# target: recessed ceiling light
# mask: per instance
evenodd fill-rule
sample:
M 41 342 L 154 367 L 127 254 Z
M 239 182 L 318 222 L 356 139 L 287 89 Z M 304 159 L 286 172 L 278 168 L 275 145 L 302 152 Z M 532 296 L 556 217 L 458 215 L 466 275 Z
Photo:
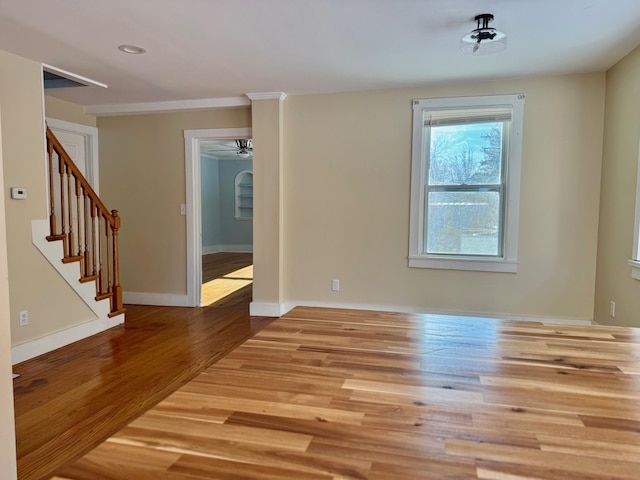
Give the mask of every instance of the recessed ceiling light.
M 117 48 L 121 51 L 128 54 L 142 54 L 146 53 L 146 49 L 142 47 L 133 45 L 128 45 L 124 44 L 126 45 L 121 45 Z

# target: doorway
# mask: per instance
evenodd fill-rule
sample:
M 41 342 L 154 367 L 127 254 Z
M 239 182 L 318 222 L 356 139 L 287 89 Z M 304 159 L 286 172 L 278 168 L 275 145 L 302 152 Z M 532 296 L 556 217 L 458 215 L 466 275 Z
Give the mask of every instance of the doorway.
M 252 143 L 250 139 L 236 139 L 232 140 L 200 140 L 201 201 L 202 281 L 201 306 L 248 307 L 251 300 L 253 273 L 253 158 Z
M 236 140 L 251 140 L 251 128 L 236 128 L 232 129 L 214 129 L 184 130 L 185 146 L 186 188 L 186 217 L 187 255 L 187 289 L 188 305 L 193 306 L 203 306 L 203 300 L 203 227 L 202 216 L 203 208 L 202 195 L 203 189 L 202 184 L 203 176 L 202 152 L 205 148 L 210 147 L 216 142 L 229 146 L 235 145 Z M 228 244 L 224 243 L 222 236 L 219 244 L 213 243 L 212 250 L 204 252 L 208 254 L 217 254 L 228 248 Z M 235 271 L 226 272 L 223 276 L 226 283 L 230 280 L 237 280 L 236 285 L 249 279 L 234 277 Z M 235 212 L 235 178 L 231 182 L 233 208 Z M 249 274 L 245 271 L 235 275 L 245 277 Z M 253 223 L 252 217 L 240 221 Z M 240 158 L 234 149 L 231 153 L 237 158 Z M 219 251 L 214 251 L 217 244 L 221 247 Z M 240 251 L 226 253 L 248 253 Z M 229 182 L 225 182 L 225 188 L 229 186 Z M 225 170 L 228 164 L 223 164 Z M 206 241 L 212 241 L 207 236 Z M 222 156 L 222 152 L 216 154 Z M 226 160 L 217 160 L 223 162 Z

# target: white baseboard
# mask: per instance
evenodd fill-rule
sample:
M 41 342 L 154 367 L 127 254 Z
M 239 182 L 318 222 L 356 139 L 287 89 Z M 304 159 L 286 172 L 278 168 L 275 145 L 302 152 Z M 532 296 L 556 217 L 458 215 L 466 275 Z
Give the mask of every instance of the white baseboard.
M 202 255 L 225 252 L 242 253 L 253 253 L 253 245 L 211 245 L 209 246 L 202 246 Z
M 187 295 L 157 293 L 135 292 L 123 292 L 123 303 L 128 304 L 143 305 L 166 306 L 173 306 L 186 307 L 193 306 L 189 303 Z
M 93 320 L 46 336 L 41 338 L 12 347 L 11 352 L 13 365 L 22 362 L 64 346 L 96 334 L 123 323 L 125 319 L 125 315 L 121 314 L 105 320 L 100 319 Z
M 592 320 L 585 319 L 565 318 L 541 317 L 522 315 L 501 314 L 453 311 L 431 309 L 422 307 L 389 306 L 360 304 L 344 304 L 338 303 L 298 301 L 300 302 L 287 302 L 281 305 L 282 315 L 291 310 L 297 306 L 310 307 L 330 308 L 377 311 L 421 314 L 445 316 L 471 317 L 486 318 L 500 320 L 523 321 L 539 322 L 550 324 L 589 325 L 595 324 Z
M 290 309 L 287 309 L 287 305 L 283 303 L 251 302 L 249 306 L 249 312 L 250 316 L 280 317 L 286 313 Z

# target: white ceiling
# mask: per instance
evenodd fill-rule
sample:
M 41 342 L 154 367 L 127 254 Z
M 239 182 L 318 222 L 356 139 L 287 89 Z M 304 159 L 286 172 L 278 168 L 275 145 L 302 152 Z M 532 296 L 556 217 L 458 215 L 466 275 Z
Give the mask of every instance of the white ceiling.
M 110 88 L 88 87 L 49 90 L 48 94 L 84 105 L 104 105 L 236 97 L 247 93 L 283 91 L 288 95 L 400 87 L 531 75 L 602 71 L 610 67 L 640 43 L 640 0 L 116 0 L 94 1 L 60 0 L 0 0 L 0 48 L 107 84 Z M 486 57 L 464 56 L 459 51 L 459 39 L 475 27 L 474 15 L 493 12 L 496 20 L 490 25 L 508 34 L 508 50 Z M 127 55 L 116 49 L 120 44 L 136 44 L 149 50 L 145 55 Z

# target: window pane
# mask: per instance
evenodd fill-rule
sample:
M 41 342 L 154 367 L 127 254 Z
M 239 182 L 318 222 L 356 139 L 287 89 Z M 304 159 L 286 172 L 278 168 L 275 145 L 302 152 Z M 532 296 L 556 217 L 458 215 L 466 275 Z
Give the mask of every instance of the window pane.
M 426 253 L 431 254 L 470 255 L 498 256 L 501 254 L 500 235 L 500 193 L 496 191 L 473 191 L 469 192 L 428 192 L 428 210 L 426 242 Z
M 428 181 L 428 185 L 452 185 L 497 184 L 501 183 L 502 148 L 503 122 L 488 122 L 463 125 L 453 125 L 430 127 L 431 135 L 429 159 L 430 164 Z

